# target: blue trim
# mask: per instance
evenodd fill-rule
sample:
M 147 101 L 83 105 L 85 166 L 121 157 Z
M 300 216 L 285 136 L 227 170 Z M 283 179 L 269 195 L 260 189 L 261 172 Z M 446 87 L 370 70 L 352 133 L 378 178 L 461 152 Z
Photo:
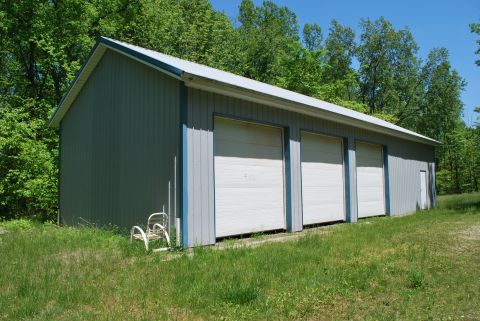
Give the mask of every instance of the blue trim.
M 386 215 L 389 216 L 391 215 L 390 210 L 390 197 L 389 180 L 389 176 L 388 155 L 388 148 L 385 144 L 383 147 L 384 174 L 385 194 L 385 205 Z
M 282 128 L 287 128 L 288 126 L 284 124 L 265 121 L 253 118 L 238 116 L 225 113 L 213 112 L 213 117 L 215 118 L 216 117 L 234 120 L 240 121 L 257 124 L 265 125 L 273 127 Z
M 433 195 L 432 207 L 435 208 L 438 206 L 437 199 L 436 177 L 436 167 L 435 162 L 432 163 L 431 169 L 429 169 L 429 175 L 433 176 L 432 177 L 433 182 L 431 183 L 431 187 Z
M 345 187 L 345 208 L 346 222 L 351 223 L 351 209 L 350 180 L 350 170 L 349 165 L 350 167 L 349 152 L 348 139 L 346 136 L 344 139 L 343 137 L 344 161 L 344 171 L 345 179 L 344 177 Z
M 385 146 L 383 142 L 376 141 L 367 139 L 358 139 L 356 138 L 354 139 L 355 143 L 355 148 L 356 150 L 356 145 L 358 143 L 356 142 L 369 144 L 376 145 L 383 147 Z
M 358 222 L 359 217 L 358 216 L 359 211 L 358 206 L 359 202 L 358 197 L 358 167 L 357 146 L 357 141 L 355 137 L 352 137 L 353 143 L 353 149 L 355 157 L 355 174 L 354 172 L 355 178 L 355 194 L 354 192 L 355 198 L 355 211 L 351 211 L 351 217 L 350 215 L 351 222 Z
M 58 171 L 57 176 L 57 204 L 58 208 L 57 210 L 58 220 L 57 225 L 61 225 L 62 220 L 61 213 L 60 208 L 61 210 L 61 184 L 62 162 L 62 127 L 60 122 L 58 130 L 58 138 L 59 136 L 58 145 L 58 154 L 57 167 Z
M 213 149 L 212 162 L 213 162 L 212 166 L 213 178 L 213 230 L 213 241 L 215 244 L 217 239 L 216 234 L 216 207 L 215 178 L 215 158 L 216 152 L 215 135 L 215 117 L 213 111 L 211 115 L 212 117 L 212 123 L 211 121 L 212 127 L 212 135 L 213 143 L 212 141 Z
M 163 70 L 171 73 L 177 76 L 181 76 L 183 70 L 177 68 L 162 62 L 155 59 L 123 45 L 115 42 L 109 39 L 101 37 L 99 42 L 103 43 L 116 49 L 139 59 L 157 67 Z
M 302 127 L 301 129 L 300 127 L 300 137 L 302 132 L 304 132 L 319 135 L 336 138 L 343 139 L 348 138 L 345 136 L 330 133 L 328 132 L 315 130 L 307 129 Z
M 301 211 L 301 229 L 303 232 L 304 228 L 304 216 L 303 195 L 303 181 L 302 160 L 302 131 L 299 127 L 297 134 L 299 138 L 298 140 L 299 148 L 300 149 L 298 153 L 300 154 L 298 156 L 299 160 L 299 169 L 300 175 L 299 179 L 300 185 L 299 184 L 300 193 L 300 197 L 301 207 L 300 205 Z
M 188 238 L 188 128 L 187 124 L 188 118 L 188 90 L 183 82 L 181 82 L 179 90 L 180 112 L 180 151 L 179 149 L 180 157 L 180 196 L 182 227 L 182 245 L 185 249 L 189 247 Z
M 291 170 L 290 144 L 290 130 L 288 126 L 283 129 L 284 135 L 284 150 L 285 172 L 285 197 L 286 225 L 287 231 L 293 232 L 293 220 L 292 201 Z

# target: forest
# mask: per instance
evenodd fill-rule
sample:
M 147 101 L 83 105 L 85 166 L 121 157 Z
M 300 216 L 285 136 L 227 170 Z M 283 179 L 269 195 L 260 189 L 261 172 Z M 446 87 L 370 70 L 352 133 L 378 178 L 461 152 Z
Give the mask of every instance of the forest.
M 480 121 L 468 127 L 462 119 L 463 109 L 461 94 L 467 83 L 451 65 L 448 49 L 440 47 L 431 50 L 425 60 L 419 57 L 419 45 L 408 28 L 397 29 L 384 17 L 373 20 L 366 18 L 359 21 L 359 32 L 335 20 L 331 21 L 328 30 L 323 30 L 315 23 L 300 26 L 294 12 L 271 1 L 256 5 L 250 0 L 242 0 L 236 17 L 232 19 L 214 9 L 208 0 L 25 0 L 11 1 L 1 0 L 0 5 L 0 219 L 36 217 L 42 220 L 55 220 L 57 211 L 58 157 L 58 131 L 48 126 L 49 119 L 99 36 L 106 36 L 221 69 L 311 96 L 386 120 L 438 140 L 443 144 L 436 149 L 437 188 L 438 194 L 446 194 L 478 191 L 480 187 Z M 480 23 L 473 22 L 468 28 L 478 35 L 478 52 L 480 56 Z

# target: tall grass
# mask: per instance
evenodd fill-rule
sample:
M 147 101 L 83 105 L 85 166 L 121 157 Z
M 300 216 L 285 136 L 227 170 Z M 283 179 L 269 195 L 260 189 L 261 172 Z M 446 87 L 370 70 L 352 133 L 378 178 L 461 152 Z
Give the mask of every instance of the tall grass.
M 206 248 L 195 249 L 193 256 L 183 255 L 177 259 L 165 261 L 165 254 L 145 253 L 140 243 L 131 244 L 126 237 L 111 231 L 91 228 L 78 229 L 36 224 L 24 227 L 25 223 L 2 223 L 8 232 L 0 235 L 0 319 L 51 320 L 115 320 L 120 319 L 149 320 L 317 320 L 343 319 L 370 320 L 465 319 L 480 319 L 480 236 L 470 233 L 468 238 L 463 237 L 465 231 L 480 231 L 480 194 L 442 198 L 438 209 L 399 218 L 374 218 L 355 224 L 342 224 L 328 227 L 328 233 L 320 235 L 309 233 L 295 241 L 219 251 Z

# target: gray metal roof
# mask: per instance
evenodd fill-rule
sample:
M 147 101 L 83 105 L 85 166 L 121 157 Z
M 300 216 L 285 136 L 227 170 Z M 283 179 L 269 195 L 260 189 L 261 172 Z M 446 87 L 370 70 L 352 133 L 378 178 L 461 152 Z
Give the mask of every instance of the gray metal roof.
M 438 141 L 380 119 L 311 97 L 224 71 L 164 54 L 151 50 L 108 38 L 102 37 L 92 50 L 91 54 L 57 108 L 50 121 L 50 126 L 58 126 L 61 120 L 106 50 L 110 49 L 119 52 L 183 81 L 188 86 L 221 93 L 227 95 L 253 100 L 273 106 L 328 119 L 353 126 L 365 128 L 375 131 L 431 145 L 439 145 Z

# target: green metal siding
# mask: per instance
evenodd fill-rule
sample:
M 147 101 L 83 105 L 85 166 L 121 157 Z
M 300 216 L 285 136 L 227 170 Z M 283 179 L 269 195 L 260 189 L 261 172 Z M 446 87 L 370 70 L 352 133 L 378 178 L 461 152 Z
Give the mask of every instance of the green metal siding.
M 160 211 L 164 208 L 170 213 L 172 222 L 178 209 L 178 180 L 179 104 L 179 81 L 171 77 L 120 54 L 108 49 L 61 123 L 61 133 L 60 214 L 62 222 L 69 225 L 92 223 L 102 225 L 112 224 L 124 228 L 128 228 L 135 224 L 144 224 L 149 214 Z

